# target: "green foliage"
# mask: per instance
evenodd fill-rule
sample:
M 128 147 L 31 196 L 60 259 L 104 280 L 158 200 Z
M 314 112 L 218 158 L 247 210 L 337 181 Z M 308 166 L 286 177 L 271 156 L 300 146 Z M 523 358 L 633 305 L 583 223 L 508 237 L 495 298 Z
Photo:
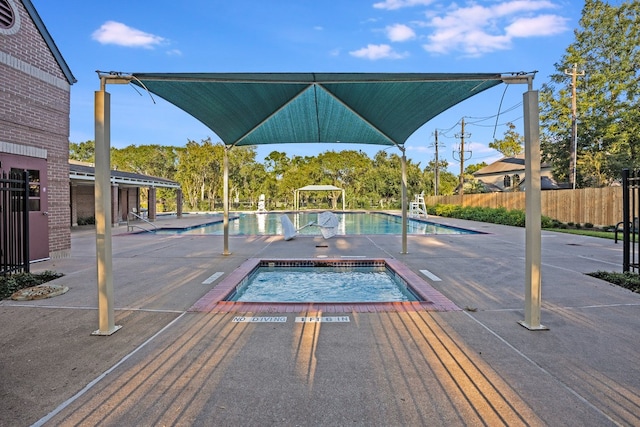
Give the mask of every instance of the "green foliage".
M 211 211 L 222 208 L 224 158 L 227 151 L 229 166 L 229 196 L 231 209 L 252 210 L 256 208 L 259 196 L 265 193 L 268 209 L 292 209 L 294 204 L 294 190 L 310 184 L 329 184 L 344 189 L 346 193 L 346 207 L 350 209 L 399 209 L 401 205 L 401 179 L 402 175 L 401 156 L 381 150 L 372 159 L 358 150 L 326 151 L 315 156 L 297 156 L 289 157 L 283 152 L 273 151 L 265 158 L 263 163 L 256 162 L 256 147 L 239 147 L 227 148 L 220 142 L 214 143 L 208 138 L 199 142 L 189 140 L 184 147 L 161 146 L 157 145 L 129 146 L 122 149 L 111 148 L 112 169 L 164 178 L 179 182 L 183 193 L 185 210 Z M 406 160 L 407 196 L 423 192 L 428 195 L 435 193 L 435 171 L 433 161 L 424 169 L 410 159 Z M 304 208 L 339 208 L 342 204 L 342 192 L 300 193 L 300 206 Z M 439 195 L 452 194 L 458 183 L 457 177 L 446 170 L 447 162 L 441 161 L 439 173 Z M 175 190 L 159 188 L 156 193 L 159 212 L 176 210 L 175 201 Z M 93 141 L 71 145 L 73 151 L 78 153 L 82 150 L 93 153 Z M 141 192 L 141 201 L 143 206 L 147 205 L 146 192 Z M 91 223 L 89 218 L 80 218 L 79 224 Z
M 91 140 L 79 143 L 69 142 L 69 158 L 73 160 L 81 161 L 91 163 L 95 163 L 95 143 Z
M 632 168 L 640 166 L 640 81 L 639 76 L 640 52 L 637 48 L 640 44 L 640 1 L 623 1 L 613 5 L 601 0 L 586 0 L 579 26 L 575 31 L 575 39 L 559 62 L 555 64 L 557 72 L 550 77 L 550 82 L 543 86 L 540 95 L 541 106 L 542 148 L 544 160 L 553 162 L 555 180 L 567 182 L 569 173 L 569 158 L 571 138 L 571 77 L 564 72 L 577 64 L 578 70 L 586 73 L 577 79 L 578 147 L 577 184 L 581 186 L 604 186 L 619 178 L 621 169 L 625 167 Z
M 636 293 L 640 293 L 640 277 L 637 273 L 625 272 L 622 273 L 618 272 L 613 272 L 597 271 L 592 273 L 588 273 L 588 275 L 596 278 L 601 279 L 616 285 L 623 287 L 632 291 Z
M 500 140 L 495 140 L 489 144 L 489 147 L 502 153 L 506 157 L 513 157 L 523 152 L 524 148 L 524 137 L 515 131 L 516 127 L 513 123 L 507 123 L 508 129 L 504 134 L 504 138 Z
M 428 208 L 429 213 L 434 215 L 462 219 L 512 226 L 524 227 L 526 219 L 525 212 L 521 210 L 508 210 L 504 208 L 493 208 L 438 204 Z M 550 227 L 553 222 L 551 218 L 542 215 L 541 225 L 544 229 Z
M 472 164 L 466 167 L 464 171 L 466 175 L 471 175 L 481 169 L 489 165 L 485 162 L 484 161 L 480 163 Z
M 548 227 L 550 228 L 545 227 L 545 229 L 551 231 L 577 235 L 593 237 L 600 238 L 604 238 L 614 240 L 615 236 L 614 232 L 610 231 L 597 230 L 591 229 L 570 229 L 566 224 L 562 224 L 559 226 Z
M 48 270 L 41 273 L 21 273 L 5 276 L 0 276 L 0 299 L 5 299 L 10 297 L 15 292 L 22 289 L 39 285 L 45 283 L 63 276 L 63 274 Z

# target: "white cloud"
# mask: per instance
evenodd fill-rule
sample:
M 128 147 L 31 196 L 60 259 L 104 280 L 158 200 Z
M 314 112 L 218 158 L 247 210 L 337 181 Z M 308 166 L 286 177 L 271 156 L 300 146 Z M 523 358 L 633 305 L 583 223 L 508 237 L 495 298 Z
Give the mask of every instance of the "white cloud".
M 393 42 L 401 42 L 413 39 L 417 36 L 413 29 L 403 24 L 395 24 L 390 26 L 387 26 L 385 30 L 389 39 Z
M 373 7 L 378 9 L 393 10 L 399 9 L 401 8 L 417 6 L 421 5 L 425 6 L 431 4 L 435 0 L 385 0 L 381 2 L 374 3 Z
M 399 53 L 394 51 L 390 46 L 386 44 L 382 44 L 378 45 L 368 44 L 367 47 L 354 51 L 348 52 L 353 56 L 360 58 L 363 58 L 371 60 L 386 59 L 400 59 L 409 55 L 406 53 Z
M 518 19 L 508 26 L 506 28 L 507 35 L 514 37 L 521 37 L 544 36 L 557 34 L 566 31 L 567 29 L 566 23 L 567 19 L 554 15 L 542 15 L 534 18 L 526 18 Z
M 97 30 L 92 34 L 92 38 L 102 44 L 113 44 L 128 47 L 135 47 L 152 48 L 156 45 L 163 43 L 165 39 L 159 36 L 144 32 L 121 23 L 113 21 L 107 21 Z
M 546 0 L 510 0 L 499 2 L 493 2 L 486 6 L 480 4 L 476 2 L 470 2 L 468 6 L 461 7 L 455 4 L 448 8 L 444 14 L 436 14 L 432 11 L 427 12 L 428 21 L 425 26 L 434 30 L 427 37 L 429 42 L 422 47 L 429 52 L 440 54 L 445 54 L 455 52 L 462 52 L 468 56 L 480 56 L 486 53 L 511 48 L 514 37 L 520 37 L 549 36 L 567 31 L 566 18 L 551 14 L 535 14 L 543 10 L 557 8 L 553 2 Z
M 182 56 L 182 51 L 181 51 L 178 49 L 173 49 L 166 51 L 166 53 L 169 56 Z

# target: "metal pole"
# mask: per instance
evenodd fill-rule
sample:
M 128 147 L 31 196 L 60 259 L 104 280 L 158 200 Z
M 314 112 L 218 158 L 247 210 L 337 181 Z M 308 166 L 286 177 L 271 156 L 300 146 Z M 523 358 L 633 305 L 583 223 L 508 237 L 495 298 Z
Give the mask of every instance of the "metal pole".
M 229 149 L 226 145 L 224 148 L 224 157 L 223 166 L 224 170 L 223 175 L 223 221 L 224 243 L 223 255 L 230 255 L 229 246 L 229 184 L 228 180 L 229 178 L 229 174 L 228 151 Z
M 24 272 L 29 273 L 30 271 L 30 251 L 29 238 L 30 234 L 29 225 L 29 172 L 24 169 L 22 178 L 23 178 L 24 189 L 22 209 L 23 231 L 22 235 L 23 241 L 23 252 L 22 256 L 23 260 L 23 268 Z
M 402 154 L 401 158 L 402 170 L 401 197 L 402 197 L 401 203 L 402 215 L 402 249 L 401 254 L 408 254 L 407 245 L 407 184 L 406 161 L 406 156 L 404 147 L 401 147 Z
M 112 256 L 111 203 L 110 160 L 110 94 L 105 91 L 106 84 L 105 79 L 101 77 L 101 89 L 95 92 L 95 202 L 96 236 L 97 273 L 98 289 L 98 311 L 99 329 L 93 332 L 92 335 L 109 336 L 122 327 L 114 324 L 114 302 Z
M 439 195 L 439 164 L 438 137 L 438 132 L 436 128 L 435 135 L 435 170 L 434 195 L 437 196 Z
M 525 177 L 526 181 L 525 198 L 526 205 L 525 258 L 526 269 L 525 278 L 525 320 L 518 323 L 530 330 L 544 330 L 549 329 L 540 324 L 541 298 L 541 185 L 540 162 L 539 117 L 538 91 L 533 91 L 530 84 L 529 90 L 523 96 L 525 147 Z
M 572 89 L 571 126 L 571 133 L 570 158 L 570 182 L 574 190 L 576 188 L 577 174 L 577 76 L 585 76 L 585 72 L 578 73 L 577 68 L 577 64 L 574 64 L 572 70 L 565 70 L 565 74 L 571 75 L 572 79 L 571 83 Z
M 465 128 L 465 123 L 464 118 L 462 118 L 460 139 L 461 137 L 460 148 L 460 177 L 459 179 L 460 183 L 460 187 L 459 192 L 461 205 L 463 205 L 464 187 L 464 163 L 465 157 L 464 150 Z
M 629 169 L 626 168 L 622 170 L 623 210 L 622 221 L 623 219 L 623 272 L 630 272 L 630 240 L 631 228 L 630 230 L 631 212 L 629 190 Z

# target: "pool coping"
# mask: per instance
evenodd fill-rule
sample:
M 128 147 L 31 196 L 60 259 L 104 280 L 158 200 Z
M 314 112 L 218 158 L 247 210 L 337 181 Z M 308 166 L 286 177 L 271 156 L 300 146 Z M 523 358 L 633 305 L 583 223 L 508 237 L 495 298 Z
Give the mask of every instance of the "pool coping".
M 192 305 L 187 311 L 197 312 L 280 313 L 317 312 L 336 313 L 367 312 L 371 313 L 380 312 L 449 311 L 460 311 L 461 309 L 404 264 L 394 258 L 366 258 L 350 261 L 338 258 L 286 258 L 282 259 L 260 258 L 249 258 L 222 280 L 212 289 Z M 273 303 L 251 302 L 236 302 L 223 300 L 257 267 L 264 262 L 285 263 L 306 262 L 339 263 L 343 265 L 350 263 L 354 265 L 370 262 L 383 262 L 389 268 L 402 278 L 423 301 L 391 302 L 363 302 L 319 303 L 315 302 Z
M 425 236 L 452 236 L 474 234 L 489 234 L 486 232 L 433 221 L 428 218 L 421 218 L 408 216 L 407 220 L 413 221 L 424 224 L 431 224 L 446 229 L 463 230 L 465 233 L 430 233 L 422 234 L 409 232 L 408 235 Z M 160 227 L 156 230 L 151 231 L 155 234 L 163 234 L 180 233 L 209 226 L 223 223 L 223 218 L 217 218 L 212 220 L 190 225 Z M 259 213 L 252 211 L 235 211 L 230 214 L 229 221 L 239 220 L 242 215 L 275 214 L 279 215 L 283 214 L 316 213 L 321 211 L 274 211 Z M 401 214 L 382 211 L 344 211 L 330 210 L 328 211 L 339 213 L 370 214 L 376 214 L 394 217 L 402 219 Z M 278 236 L 282 234 L 230 234 L 231 237 L 257 236 Z M 387 235 L 385 234 L 376 234 L 365 233 L 361 234 L 340 234 L 337 236 L 346 237 L 357 235 Z M 300 234 L 295 237 L 316 237 L 319 235 L 311 234 Z M 143 230 L 137 230 L 126 234 L 143 234 L 148 232 Z M 221 234 L 202 234 L 202 236 L 217 236 Z

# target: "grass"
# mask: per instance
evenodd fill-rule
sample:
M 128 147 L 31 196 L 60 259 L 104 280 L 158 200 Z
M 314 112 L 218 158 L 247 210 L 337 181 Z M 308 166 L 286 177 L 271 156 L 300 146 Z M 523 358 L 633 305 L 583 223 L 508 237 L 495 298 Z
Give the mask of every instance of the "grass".
M 588 236 L 593 237 L 604 238 L 614 240 L 615 236 L 615 233 L 611 231 L 607 231 L 588 229 L 579 229 L 557 228 L 545 228 L 546 231 L 550 231 L 570 234 Z M 618 232 L 618 239 L 621 240 L 622 238 L 622 234 Z
M 0 299 L 5 299 L 10 298 L 13 293 L 19 290 L 39 285 L 45 283 L 63 276 L 63 274 L 52 271 L 45 271 L 41 273 L 21 273 L 5 276 L 0 276 Z
M 464 207 L 456 205 L 438 205 L 429 207 L 429 213 L 440 216 L 472 220 L 521 227 L 525 226 L 525 212 L 518 210 L 507 210 L 503 208 Z M 569 223 L 565 224 L 542 215 L 541 225 L 544 230 L 614 240 L 615 234 L 613 225 L 602 229 L 593 228 L 593 224 L 581 224 Z M 627 272 L 627 273 L 597 271 L 588 275 L 630 290 L 640 294 L 640 274 Z M 619 232 L 618 237 L 621 242 L 622 236 Z

